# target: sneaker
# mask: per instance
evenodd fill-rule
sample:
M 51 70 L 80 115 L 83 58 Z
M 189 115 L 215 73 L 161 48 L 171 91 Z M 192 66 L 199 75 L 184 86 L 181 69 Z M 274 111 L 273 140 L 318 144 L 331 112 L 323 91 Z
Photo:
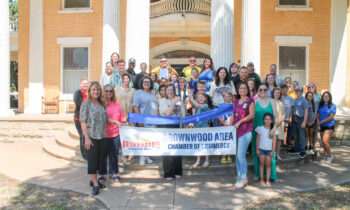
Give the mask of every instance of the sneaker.
M 236 182 L 235 185 L 236 188 L 242 188 L 248 185 L 247 179 L 245 178 L 240 178 L 239 181 Z
M 164 178 L 168 181 L 172 181 L 174 179 L 172 177 L 171 177 Z
M 313 150 L 309 150 L 309 154 L 311 155 L 315 155 L 315 152 Z
M 145 157 L 141 156 L 139 161 L 139 165 L 142 166 L 146 165 L 145 164 Z
M 234 185 L 235 188 L 238 188 L 240 186 L 240 182 L 241 178 L 239 177 L 237 177 L 237 179 Z
M 300 154 L 300 152 L 295 150 L 294 148 L 289 150 L 288 149 L 288 154 Z
M 321 163 L 325 163 L 327 161 L 327 157 L 325 158 L 320 161 Z
M 226 160 L 226 164 L 231 164 L 232 162 L 232 158 L 228 157 Z
M 279 155 L 275 158 L 277 158 L 277 160 L 282 160 L 282 159 Z
M 181 179 L 183 177 L 180 175 L 175 175 L 176 180 L 177 179 Z
M 306 150 L 305 153 L 305 154 L 310 155 L 310 153 L 311 155 L 310 150 Z
M 104 176 L 100 176 L 98 179 L 99 182 L 102 183 L 106 180 L 105 179 Z
M 221 164 L 226 164 L 227 162 L 226 163 L 226 158 L 222 157 L 224 158 L 221 158 Z
M 149 164 L 150 164 L 154 163 L 152 159 L 149 157 L 145 157 L 146 162 Z
M 299 152 L 301 153 L 297 156 L 302 159 L 305 157 L 305 152 Z
M 328 157 L 327 157 L 325 162 L 328 164 L 332 163 L 332 162 L 334 158 L 334 156 L 332 155 Z

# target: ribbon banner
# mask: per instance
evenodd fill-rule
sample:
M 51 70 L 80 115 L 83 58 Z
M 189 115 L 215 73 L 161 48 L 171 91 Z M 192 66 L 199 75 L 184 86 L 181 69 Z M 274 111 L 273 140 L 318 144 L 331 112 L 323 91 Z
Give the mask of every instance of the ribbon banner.
M 233 126 L 213 127 L 180 129 L 174 128 L 153 128 L 127 127 L 125 126 L 120 128 L 120 135 L 123 155 L 163 156 L 187 156 L 210 155 L 226 155 L 230 154 L 232 155 L 236 153 L 236 130 Z
M 166 125 L 179 125 L 180 123 L 180 118 L 178 117 L 169 117 L 159 116 L 147 115 L 131 113 L 131 111 L 128 116 L 128 122 L 139 123 L 147 124 Z M 194 123 L 215 118 L 221 117 L 227 114 L 232 114 L 233 110 L 233 106 L 232 104 L 228 104 L 218 108 L 198 114 L 190 116 L 183 118 L 183 124 L 187 124 Z

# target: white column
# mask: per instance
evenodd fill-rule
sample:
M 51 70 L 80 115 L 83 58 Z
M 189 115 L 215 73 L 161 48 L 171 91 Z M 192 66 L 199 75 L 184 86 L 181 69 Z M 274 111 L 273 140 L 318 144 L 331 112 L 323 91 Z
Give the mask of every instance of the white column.
M 224 67 L 229 68 L 230 64 L 234 61 L 234 0 L 212 0 L 211 3 L 211 56 L 213 60 L 214 65 L 216 69 L 223 66 Z
M 41 96 L 44 96 L 43 80 L 44 72 L 44 67 L 43 60 L 44 62 L 43 33 L 43 0 L 30 0 L 30 32 L 29 55 L 29 103 L 27 108 L 24 109 L 25 113 L 40 113 L 41 109 Z
M 260 0 L 242 0 L 242 24 L 241 59 L 241 65 L 246 66 L 249 61 L 254 62 L 255 72 L 258 74 L 260 74 L 260 29 L 261 12 L 260 11 Z
M 149 22 L 150 4 L 150 0 L 127 0 L 126 31 L 126 61 L 127 63 L 129 58 L 136 58 L 136 66 L 135 71 L 136 73 L 140 72 L 139 65 L 142 61 L 143 62 L 149 63 L 149 39 L 150 27 Z
M 105 67 L 105 63 L 110 60 L 110 57 L 113 52 L 118 52 L 116 53 L 120 54 L 120 0 L 104 0 L 103 3 L 103 42 L 102 71 L 104 71 Z
M 333 102 L 339 106 L 345 106 L 345 98 L 346 94 L 345 90 L 346 84 L 347 50 L 347 36 L 346 32 L 347 26 L 346 19 L 347 21 L 347 0 L 332 0 L 331 9 L 331 31 L 330 54 L 330 88 L 333 98 Z
M 0 117 L 4 117 L 9 116 L 11 112 L 9 108 L 10 108 L 10 102 L 9 98 L 10 98 L 9 92 L 10 82 L 10 51 L 9 28 L 9 1 L 0 1 L 0 28 L 3 30 L 0 30 L 0 75 L 1 73 L 0 82 Z

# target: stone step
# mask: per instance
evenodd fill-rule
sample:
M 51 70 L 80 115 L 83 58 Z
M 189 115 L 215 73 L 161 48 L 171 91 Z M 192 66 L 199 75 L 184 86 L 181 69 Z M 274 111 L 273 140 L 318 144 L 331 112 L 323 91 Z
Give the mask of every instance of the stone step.
M 73 126 L 69 126 L 68 129 L 68 133 L 71 138 L 78 140 L 80 139 L 79 133 L 77 131 L 74 125 Z
M 84 163 L 86 162 L 81 156 L 77 155 L 75 150 L 69 149 L 65 147 L 63 147 L 56 142 L 55 138 L 48 138 L 43 141 L 43 150 L 47 153 L 57 158 L 71 161 L 76 162 Z
M 72 150 L 79 151 L 80 149 L 80 144 L 79 140 L 74 139 L 70 137 L 67 131 L 60 131 L 62 132 L 57 132 L 55 135 L 55 139 L 57 143 L 57 144 L 61 146 Z

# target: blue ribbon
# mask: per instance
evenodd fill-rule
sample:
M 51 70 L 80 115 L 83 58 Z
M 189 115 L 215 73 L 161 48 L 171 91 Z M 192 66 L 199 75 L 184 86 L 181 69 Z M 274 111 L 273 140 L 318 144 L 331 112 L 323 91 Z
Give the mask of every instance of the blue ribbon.
M 176 125 L 180 124 L 180 118 L 178 117 L 169 117 L 161 116 L 147 115 L 131 113 L 131 111 L 128 116 L 128 120 L 129 122 L 146 124 L 161 125 Z M 227 104 L 215 109 L 209 111 L 194 115 L 183 118 L 183 123 L 186 124 L 194 123 L 211 119 L 221 117 L 227 114 L 232 114 L 233 110 L 233 104 Z

